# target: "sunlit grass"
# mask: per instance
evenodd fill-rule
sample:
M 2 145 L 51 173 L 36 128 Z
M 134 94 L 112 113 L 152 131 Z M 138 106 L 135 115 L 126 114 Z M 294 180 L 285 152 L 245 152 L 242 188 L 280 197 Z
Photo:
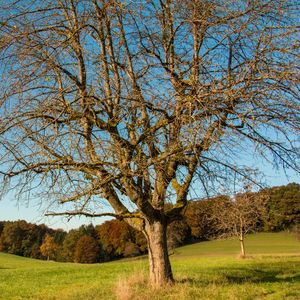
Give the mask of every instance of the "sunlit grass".
M 190 245 L 177 249 L 171 257 L 176 284 L 162 289 L 152 289 L 147 282 L 148 275 L 147 258 L 117 261 L 101 264 L 89 265 L 49 262 L 29 259 L 0 253 L 0 299 L 109 299 L 131 300 L 136 299 L 218 299 L 295 299 L 300 299 L 300 243 L 290 235 L 282 234 L 260 234 L 249 237 L 246 242 L 250 258 L 238 259 L 238 242 L 233 240 L 225 241 L 215 241 Z
M 245 242 L 245 246 L 246 254 L 250 255 L 267 255 L 274 254 L 278 255 L 287 254 L 300 254 L 300 243 L 296 241 L 295 237 L 293 235 L 282 232 L 278 233 L 262 233 L 246 236 Z M 192 245 L 185 246 L 174 250 L 178 257 L 189 256 L 187 257 L 196 256 L 208 256 L 212 255 L 214 256 L 221 255 L 219 256 L 230 255 L 238 255 L 240 250 L 239 247 L 240 247 L 239 242 L 237 238 L 233 239 L 221 240 L 217 240 L 206 242 L 197 243 Z

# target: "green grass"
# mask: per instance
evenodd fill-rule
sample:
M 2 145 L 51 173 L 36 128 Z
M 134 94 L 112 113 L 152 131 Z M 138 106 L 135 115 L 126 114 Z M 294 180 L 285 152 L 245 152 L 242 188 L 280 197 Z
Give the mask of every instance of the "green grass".
M 296 254 L 300 254 L 300 243 L 296 241 L 293 235 L 282 232 L 278 233 L 264 233 L 254 234 L 246 236 L 245 243 L 246 254 L 252 255 L 289 254 L 287 255 Z M 215 256 L 234 255 L 238 255 L 240 250 L 239 247 L 240 247 L 238 239 L 229 239 L 227 240 L 217 240 L 206 242 L 199 243 L 182 247 L 175 250 L 175 253 L 181 257 L 186 256 Z
M 171 256 L 173 269 L 177 284 L 161 289 L 152 289 L 147 284 L 147 259 L 141 259 L 125 260 L 101 264 L 90 265 L 49 262 L 23 258 L 7 254 L 0 253 L 0 299 L 114 299 L 147 299 L 151 300 L 160 299 L 239 299 L 300 299 L 300 244 L 290 235 L 283 233 L 276 234 L 260 234 L 249 236 L 246 241 L 246 249 L 252 258 L 246 259 L 238 259 L 239 245 L 235 240 L 205 242 L 191 245 L 176 249 L 175 254 Z

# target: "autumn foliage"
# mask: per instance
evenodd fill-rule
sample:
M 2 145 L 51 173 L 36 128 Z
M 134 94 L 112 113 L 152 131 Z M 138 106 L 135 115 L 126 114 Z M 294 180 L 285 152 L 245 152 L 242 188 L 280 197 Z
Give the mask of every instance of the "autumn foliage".
M 133 252 L 134 253 L 145 253 L 146 247 L 146 241 L 143 235 L 135 230 L 126 223 L 116 220 L 110 220 L 112 221 L 107 221 L 101 225 L 97 226 L 96 230 L 98 238 L 102 241 L 103 248 L 108 259 L 124 256 L 125 251 L 127 256 L 131 256 Z
M 47 257 L 47 260 L 51 260 L 56 258 L 57 253 L 59 249 L 59 245 L 56 243 L 55 242 L 53 237 L 47 234 L 45 237 L 44 241 L 40 248 L 41 254 L 46 257 Z
M 75 262 L 82 263 L 94 263 L 99 261 L 100 251 L 100 247 L 98 241 L 94 238 L 90 236 L 86 235 L 85 235 L 80 238 L 76 244 L 75 252 L 74 257 Z

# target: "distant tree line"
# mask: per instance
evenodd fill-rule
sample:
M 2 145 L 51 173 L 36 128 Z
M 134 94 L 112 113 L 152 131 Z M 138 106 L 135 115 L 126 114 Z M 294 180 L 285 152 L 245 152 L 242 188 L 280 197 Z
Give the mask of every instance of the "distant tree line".
M 136 231 L 124 222 L 116 220 L 111 220 L 97 226 L 89 225 L 82 225 L 77 229 L 73 229 L 67 232 L 60 229 L 56 230 L 51 229 L 44 225 L 37 225 L 29 223 L 23 220 L 17 221 L 0 221 L 0 251 L 32 258 L 83 263 L 93 263 L 107 261 L 124 257 L 136 256 L 147 252 L 146 240 L 141 233 Z
M 258 192 L 238 195 L 234 199 L 223 195 L 208 199 L 191 201 L 184 212 L 181 219 L 170 224 L 168 228 L 168 244 L 170 249 L 192 242 L 208 240 L 221 236 L 236 235 L 240 236 L 249 231 L 264 231 L 299 230 L 300 218 L 300 184 L 293 183 L 286 186 L 275 187 Z M 85 225 L 67 232 L 60 229 L 56 230 L 49 228 L 45 225 L 30 224 L 23 220 L 17 221 L 0 221 L 0 251 L 32 258 L 83 263 L 93 263 L 107 261 L 119 258 L 136 256 L 147 253 L 147 245 L 144 235 L 131 227 L 123 221 L 115 220 L 109 220 L 100 225 Z

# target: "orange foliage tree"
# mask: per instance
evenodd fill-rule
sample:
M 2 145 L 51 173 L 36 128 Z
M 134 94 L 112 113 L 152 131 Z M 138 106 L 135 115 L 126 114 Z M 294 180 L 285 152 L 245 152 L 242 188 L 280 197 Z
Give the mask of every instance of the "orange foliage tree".
M 40 246 L 40 250 L 43 256 L 47 257 L 47 260 L 55 260 L 56 258 L 57 253 L 59 249 L 59 245 L 55 242 L 53 237 L 47 234 L 45 237 L 43 244 Z

